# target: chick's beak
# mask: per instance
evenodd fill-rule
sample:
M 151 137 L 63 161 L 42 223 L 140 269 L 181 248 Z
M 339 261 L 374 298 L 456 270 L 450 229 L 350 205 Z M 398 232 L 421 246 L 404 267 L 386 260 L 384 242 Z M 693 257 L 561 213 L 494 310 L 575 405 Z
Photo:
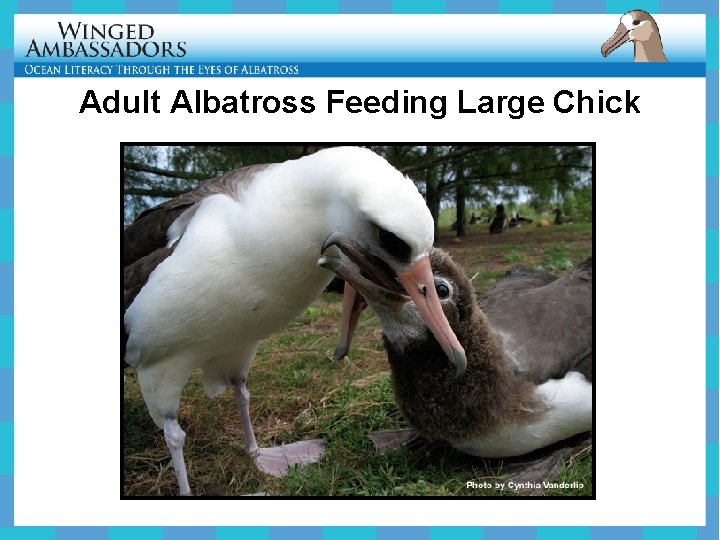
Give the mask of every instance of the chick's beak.
M 434 277 L 428 256 L 423 256 L 413 264 L 408 272 L 399 273 L 398 276 L 404 288 L 417 307 L 418 311 L 449 359 L 456 366 L 456 376 L 460 376 L 465 371 L 467 363 L 465 352 L 452 329 L 442 309 L 441 303 L 434 286 Z

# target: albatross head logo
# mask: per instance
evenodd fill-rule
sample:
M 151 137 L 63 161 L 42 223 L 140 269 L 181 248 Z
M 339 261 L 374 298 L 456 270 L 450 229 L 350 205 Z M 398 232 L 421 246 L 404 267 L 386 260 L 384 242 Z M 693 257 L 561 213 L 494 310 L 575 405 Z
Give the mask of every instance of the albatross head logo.
M 634 43 L 634 62 L 667 62 L 663 49 L 659 28 L 654 18 L 648 13 L 642 10 L 630 10 L 621 17 L 620 23 L 615 32 L 601 47 L 601 54 L 605 57 L 623 44 L 630 41 Z

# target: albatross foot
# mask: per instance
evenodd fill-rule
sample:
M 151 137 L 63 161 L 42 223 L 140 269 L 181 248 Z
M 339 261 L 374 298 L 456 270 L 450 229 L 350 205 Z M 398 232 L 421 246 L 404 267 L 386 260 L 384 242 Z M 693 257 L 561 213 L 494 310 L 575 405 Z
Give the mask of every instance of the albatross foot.
M 253 458 L 257 468 L 262 472 L 278 478 L 283 477 L 287 472 L 290 467 L 295 465 L 304 466 L 317 462 L 323 454 L 325 450 L 325 442 L 321 439 L 302 441 L 270 448 L 259 448 L 253 453 Z
M 386 453 L 387 451 L 410 445 L 415 442 L 420 437 L 417 433 L 410 429 L 398 429 L 394 430 L 386 430 L 369 432 L 368 437 L 373 443 L 376 453 L 381 455 Z

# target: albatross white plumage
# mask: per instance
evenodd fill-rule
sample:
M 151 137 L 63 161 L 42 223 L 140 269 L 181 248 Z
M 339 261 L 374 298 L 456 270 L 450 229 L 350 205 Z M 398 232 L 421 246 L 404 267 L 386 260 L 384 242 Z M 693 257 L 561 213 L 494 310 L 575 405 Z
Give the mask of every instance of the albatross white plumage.
M 195 368 L 203 366 L 205 390 L 211 398 L 232 385 L 241 414 L 246 448 L 260 470 L 281 476 L 290 464 L 307 464 L 318 460 L 324 449 L 323 441 L 307 441 L 275 448 L 258 448 L 250 421 L 247 376 L 261 339 L 273 333 L 304 310 L 331 280 L 334 274 L 316 265 L 321 250 L 344 257 L 336 247 L 352 240 L 397 278 L 407 294 L 415 300 L 427 323 L 450 360 L 464 367 L 464 353 L 448 323 L 435 293 L 428 255 L 433 244 L 433 221 L 415 185 L 383 159 L 366 148 L 330 148 L 300 159 L 277 164 L 247 167 L 207 182 L 198 189 L 142 214 L 125 234 L 125 361 L 136 369 L 143 397 L 154 422 L 163 429 L 182 496 L 191 494 L 183 454 L 185 435 L 177 420 L 181 391 Z M 164 245 L 156 246 L 158 238 L 165 239 Z M 352 293 L 345 307 L 352 308 Z

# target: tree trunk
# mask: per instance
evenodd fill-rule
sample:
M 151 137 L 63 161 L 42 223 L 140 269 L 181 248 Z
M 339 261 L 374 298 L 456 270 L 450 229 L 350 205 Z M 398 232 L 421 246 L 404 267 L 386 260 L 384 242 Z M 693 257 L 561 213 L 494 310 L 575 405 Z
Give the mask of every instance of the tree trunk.
M 434 238 L 436 241 L 439 237 L 439 222 L 440 200 L 438 170 L 438 166 L 434 166 L 426 168 L 426 203 L 430 211 L 433 220 L 434 228 Z M 426 156 L 428 160 L 435 160 L 436 150 L 434 146 L 428 146 Z
M 459 165 L 456 172 L 456 236 L 461 237 L 466 235 L 466 210 L 465 206 L 467 189 L 464 172 L 462 165 Z
M 434 224 L 434 238 L 437 240 L 439 236 L 439 222 L 440 200 L 439 193 L 437 189 L 436 181 L 426 183 L 426 193 L 427 197 L 426 202 L 431 214 Z

